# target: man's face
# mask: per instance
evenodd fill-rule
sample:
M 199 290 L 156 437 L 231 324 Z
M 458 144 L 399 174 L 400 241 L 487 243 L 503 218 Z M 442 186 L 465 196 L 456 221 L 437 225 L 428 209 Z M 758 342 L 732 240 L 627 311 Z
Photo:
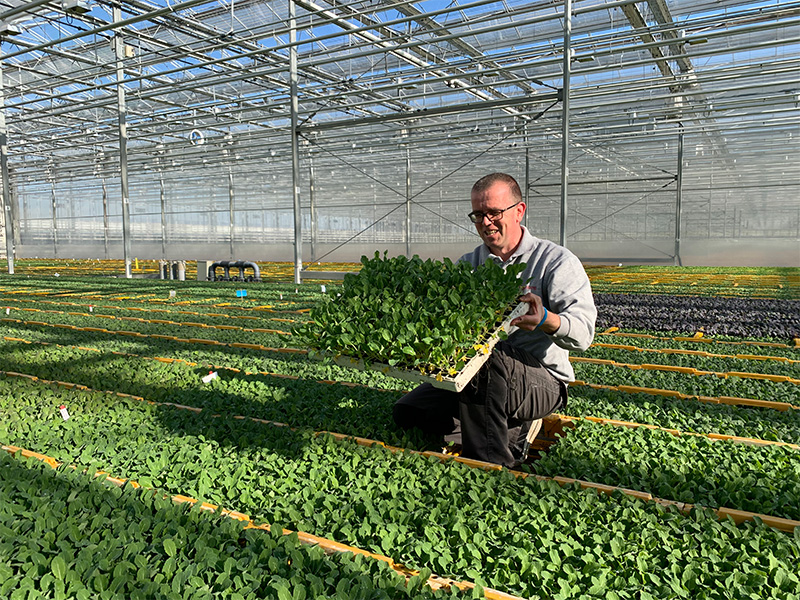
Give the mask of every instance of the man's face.
M 496 255 L 505 259 L 518 245 L 522 236 L 522 230 L 520 224 L 525 208 L 524 201 L 512 206 L 517 202 L 511 193 L 509 186 L 503 182 L 497 182 L 482 193 L 472 195 L 471 199 L 472 209 L 475 212 L 487 213 L 491 211 L 501 211 L 506 209 L 497 220 L 492 221 L 487 216 L 480 219 L 475 224 L 476 230 L 488 248 Z

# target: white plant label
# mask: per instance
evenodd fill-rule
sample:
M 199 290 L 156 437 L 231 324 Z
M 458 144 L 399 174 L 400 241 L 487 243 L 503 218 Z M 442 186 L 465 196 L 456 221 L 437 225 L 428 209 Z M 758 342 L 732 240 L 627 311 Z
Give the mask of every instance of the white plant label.
M 65 405 L 61 405 L 59 408 L 62 417 L 64 421 L 69 420 L 70 416 Z
M 212 371 L 214 372 L 208 372 L 210 373 L 202 378 L 203 383 L 208 383 L 213 380 L 219 377 L 216 371 Z

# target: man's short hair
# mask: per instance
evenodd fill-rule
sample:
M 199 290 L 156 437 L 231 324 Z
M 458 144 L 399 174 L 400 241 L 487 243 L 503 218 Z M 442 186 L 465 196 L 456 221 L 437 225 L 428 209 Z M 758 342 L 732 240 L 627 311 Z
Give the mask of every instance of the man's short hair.
M 507 184 L 515 201 L 519 202 L 523 200 L 522 192 L 518 183 L 513 177 L 507 174 L 498 172 L 489 174 L 481 178 L 473 185 L 472 194 L 480 194 L 484 192 L 490 187 L 497 182 L 502 182 Z

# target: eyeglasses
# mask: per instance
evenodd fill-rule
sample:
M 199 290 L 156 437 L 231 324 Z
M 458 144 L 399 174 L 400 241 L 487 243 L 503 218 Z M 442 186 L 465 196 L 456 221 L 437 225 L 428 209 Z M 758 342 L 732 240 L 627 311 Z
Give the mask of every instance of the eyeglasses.
M 517 206 L 522 201 L 519 201 L 514 204 L 504 209 L 496 210 L 490 210 L 486 212 L 475 211 L 471 212 L 467 215 L 472 222 L 475 223 L 483 222 L 484 218 L 488 217 L 491 222 L 495 222 L 501 219 L 503 215 L 503 213 Z

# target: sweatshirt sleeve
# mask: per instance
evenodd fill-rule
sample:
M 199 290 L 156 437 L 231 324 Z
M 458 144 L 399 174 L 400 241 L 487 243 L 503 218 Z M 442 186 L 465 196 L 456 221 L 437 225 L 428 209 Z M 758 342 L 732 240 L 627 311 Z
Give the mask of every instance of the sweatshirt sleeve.
M 590 346 L 594 337 L 597 312 L 593 297 L 589 279 L 579 259 L 568 250 L 552 263 L 545 276 L 546 294 L 546 308 L 557 313 L 561 320 L 560 328 L 548 337 L 558 346 L 569 351 L 584 351 Z

